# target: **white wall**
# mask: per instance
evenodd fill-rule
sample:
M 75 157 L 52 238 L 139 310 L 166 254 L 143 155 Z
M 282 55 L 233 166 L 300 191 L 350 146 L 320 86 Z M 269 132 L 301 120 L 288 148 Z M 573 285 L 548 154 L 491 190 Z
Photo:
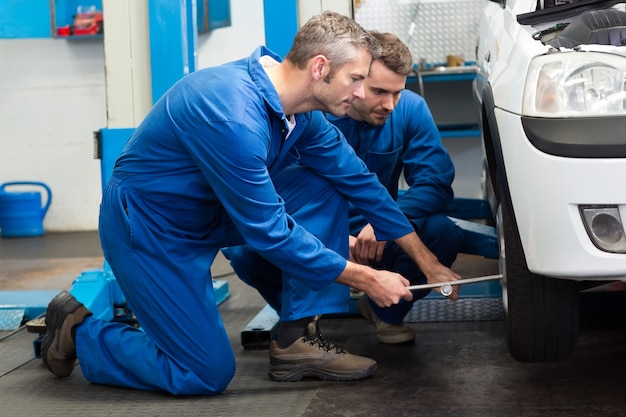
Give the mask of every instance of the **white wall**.
M 93 39 L 77 40 L 55 39 L 0 39 L 0 184 L 12 181 L 42 181 L 51 188 L 53 196 L 52 203 L 44 221 L 45 231 L 76 231 L 97 230 L 98 211 L 101 195 L 100 161 L 93 158 L 93 132 L 107 126 L 103 41 Z M 198 43 L 198 67 L 216 65 L 248 55 L 259 45 L 264 43 L 263 0 L 231 1 L 232 25 L 200 36 Z M 21 190 L 17 188 L 7 188 L 8 192 Z
M 199 35 L 197 51 L 198 55 L 198 68 L 203 68 L 218 65 L 250 55 L 258 46 L 265 44 L 263 0 L 247 0 L 243 1 L 231 0 L 231 26 L 218 29 L 212 32 Z
M 331 10 L 348 16 L 353 17 L 352 0 L 300 0 L 298 3 L 298 16 L 300 25 L 304 24 L 308 20 L 315 15 L 319 14 L 327 10 Z
M 97 228 L 97 211 L 101 194 L 100 189 L 99 161 L 93 159 L 93 131 L 106 126 L 103 45 L 99 40 L 15 39 L 17 40 L 0 40 L 0 182 L 31 180 L 46 183 L 52 190 L 52 203 L 44 221 L 44 229 L 49 230 L 91 230 Z

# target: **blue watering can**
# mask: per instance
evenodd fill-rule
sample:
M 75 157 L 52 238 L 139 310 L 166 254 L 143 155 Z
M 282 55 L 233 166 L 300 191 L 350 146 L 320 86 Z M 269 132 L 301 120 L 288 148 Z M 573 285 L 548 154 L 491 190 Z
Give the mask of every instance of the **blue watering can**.
M 8 182 L 0 185 L 0 236 L 4 238 L 7 237 L 21 237 L 40 236 L 44 234 L 43 224 L 43 220 L 52 200 L 52 194 L 49 187 L 43 183 L 26 181 L 28 182 Z M 23 185 L 43 187 L 47 193 L 46 205 L 42 207 L 41 193 L 32 191 L 28 192 L 6 192 L 5 188 L 11 186 L 25 186 Z

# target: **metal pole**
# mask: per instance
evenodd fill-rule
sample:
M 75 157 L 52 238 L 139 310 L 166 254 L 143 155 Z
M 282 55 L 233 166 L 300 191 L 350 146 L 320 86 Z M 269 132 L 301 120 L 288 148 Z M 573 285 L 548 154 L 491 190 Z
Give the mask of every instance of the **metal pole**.
M 470 284 L 480 282 L 495 280 L 499 280 L 503 278 L 503 274 L 497 274 L 495 275 L 491 275 L 464 279 L 453 281 L 438 283 L 426 284 L 414 285 L 407 287 L 410 290 L 416 290 L 427 289 L 440 288 L 440 293 L 446 297 L 452 294 L 452 287 L 456 285 Z

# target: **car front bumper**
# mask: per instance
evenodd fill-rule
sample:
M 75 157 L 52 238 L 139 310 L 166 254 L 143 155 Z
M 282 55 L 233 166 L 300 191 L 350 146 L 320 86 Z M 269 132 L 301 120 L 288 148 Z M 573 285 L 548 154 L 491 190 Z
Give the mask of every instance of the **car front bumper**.
M 495 108 L 495 115 L 500 136 L 503 160 L 513 208 L 528 268 L 531 272 L 547 276 L 579 280 L 626 279 L 626 254 L 607 253 L 597 248 L 589 238 L 579 212 L 579 205 L 602 204 L 613 204 L 618 205 L 622 219 L 626 220 L 626 188 L 620 183 L 626 176 L 626 158 L 593 157 L 589 158 L 560 156 L 544 152 L 535 147 L 527 137 L 520 116 Z M 573 142 L 590 143 L 590 138 L 572 138 Z M 589 135 L 583 129 L 573 135 Z

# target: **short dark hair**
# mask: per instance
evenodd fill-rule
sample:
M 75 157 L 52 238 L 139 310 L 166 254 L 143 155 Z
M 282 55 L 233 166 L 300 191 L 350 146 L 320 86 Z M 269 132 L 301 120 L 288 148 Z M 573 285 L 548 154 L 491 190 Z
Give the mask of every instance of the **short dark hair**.
M 390 33 L 382 33 L 375 31 L 369 31 L 377 40 L 381 48 L 381 55 L 376 59 L 383 63 L 389 69 L 398 74 L 406 76 L 412 72 L 414 63 L 412 57 L 412 55 L 407 45 L 396 36 Z

